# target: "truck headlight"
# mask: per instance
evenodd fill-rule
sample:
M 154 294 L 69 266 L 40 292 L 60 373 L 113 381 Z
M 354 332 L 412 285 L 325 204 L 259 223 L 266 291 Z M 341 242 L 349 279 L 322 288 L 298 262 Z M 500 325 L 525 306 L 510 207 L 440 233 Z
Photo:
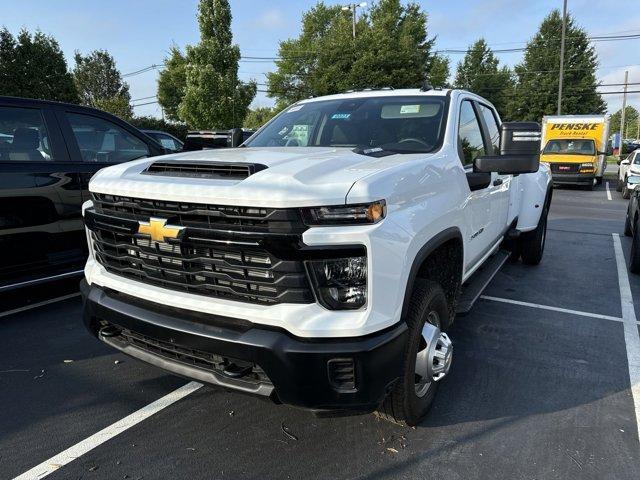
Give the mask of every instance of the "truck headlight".
M 315 226 L 330 225 L 376 224 L 386 216 L 386 203 L 383 199 L 375 202 L 361 204 L 332 206 L 316 207 L 306 208 L 302 209 L 303 218 L 306 224 Z
M 319 302 L 325 307 L 333 310 L 346 309 L 357 309 L 365 305 L 367 300 L 367 256 L 317 260 L 311 260 L 307 262 L 308 268 Z
M 595 167 L 594 167 L 593 163 L 587 162 L 583 162 L 585 163 L 581 163 L 579 169 L 580 172 L 590 172 L 595 171 Z

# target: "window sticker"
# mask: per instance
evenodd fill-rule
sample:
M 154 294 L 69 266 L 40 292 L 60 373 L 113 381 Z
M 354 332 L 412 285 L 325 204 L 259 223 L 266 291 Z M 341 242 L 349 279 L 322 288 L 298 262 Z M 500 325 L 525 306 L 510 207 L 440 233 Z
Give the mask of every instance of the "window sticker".
M 295 105 L 288 109 L 286 113 L 292 113 L 298 111 L 302 109 L 304 105 Z
M 420 111 L 420 105 L 418 104 L 416 105 L 402 105 L 400 109 L 400 114 L 412 114 L 419 113 Z
M 350 118 L 351 114 L 352 113 L 334 113 L 331 117 L 332 120 L 346 120 Z

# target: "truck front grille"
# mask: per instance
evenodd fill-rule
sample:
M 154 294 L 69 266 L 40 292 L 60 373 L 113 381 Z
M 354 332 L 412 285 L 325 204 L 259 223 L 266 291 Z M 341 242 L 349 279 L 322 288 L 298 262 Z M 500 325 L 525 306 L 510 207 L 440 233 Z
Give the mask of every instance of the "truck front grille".
M 560 174 L 567 173 L 578 173 L 579 171 L 580 164 L 574 163 L 551 163 L 551 172 Z
M 241 213 L 233 214 L 235 225 L 227 224 L 227 230 L 220 229 L 215 213 L 208 216 L 202 212 L 218 212 L 227 207 L 208 206 L 97 195 L 93 197 L 95 211 L 86 212 L 87 225 L 90 229 L 96 259 L 109 273 L 174 290 L 246 302 L 265 304 L 288 303 L 312 303 L 314 299 L 303 262 L 295 256 L 294 245 L 300 242 L 300 234 L 294 233 L 303 223 L 273 227 L 270 223 L 273 217 L 295 218 L 296 212 L 268 209 L 255 209 L 266 211 L 260 225 L 248 226 Z M 162 241 L 154 241 L 147 235 L 138 233 L 138 222 L 148 222 L 151 217 L 164 217 L 171 226 L 186 227 L 180 238 L 166 238 Z M 289 233 L 277 234 L 267 233 L 271 228 L 280 229 L 285 228 Z M 253 209 L 233 207 L 235 212 L 245 212 Z M 157 210 L 149 208 L 156 203 L 160 204 Z M 243 232 L 240 239 L 232 233 Z M 211 219 L 204 222 L 203 216 Z M 284 253 L 290 248 L 291 254 Z

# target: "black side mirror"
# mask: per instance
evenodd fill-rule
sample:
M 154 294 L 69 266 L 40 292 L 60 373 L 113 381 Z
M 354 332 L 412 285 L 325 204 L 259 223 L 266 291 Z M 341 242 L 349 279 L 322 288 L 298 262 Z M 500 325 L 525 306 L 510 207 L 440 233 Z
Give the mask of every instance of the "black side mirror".
M 227 146 L 233 148 L 237 147 L 242 144 L 244 140 L 243 135 L 243 130 L 240 128 L 234 128 L 229 131 L 227 142 Z
M 501 127 L 500 155 L 484 156 L 476 158 L 474 164 L 474 172 L 496 172 L 500 174 L 514 174 L 533 173 L 538 171 L 539 166 L 541 143 L 540 125 L 535 122 L 504 122 Z

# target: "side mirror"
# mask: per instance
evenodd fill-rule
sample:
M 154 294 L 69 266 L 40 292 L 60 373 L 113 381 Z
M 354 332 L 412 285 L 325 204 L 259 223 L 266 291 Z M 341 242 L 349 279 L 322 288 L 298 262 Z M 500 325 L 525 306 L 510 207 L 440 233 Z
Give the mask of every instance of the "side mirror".
M 623 159 L 625 160 L 618 160 L 618 164 L 621 165 L 629 165 L 630 163 L 628 159 Z
M 227 146 L 233 148 L 237 147 L 242 144 L 244 140 L 243 137 L 243 130 L 240 128 L 234 128 L 229 131 L 227 142 Z
M 500 155 L 483 156 L 475 159 L 474 164 L 474 172 L 496 172 L 500 174 L 520 174 L 537 172 L 539 168 L 541 144 L 540 124 L 534 122 L 506 122 L 501 125 Z

